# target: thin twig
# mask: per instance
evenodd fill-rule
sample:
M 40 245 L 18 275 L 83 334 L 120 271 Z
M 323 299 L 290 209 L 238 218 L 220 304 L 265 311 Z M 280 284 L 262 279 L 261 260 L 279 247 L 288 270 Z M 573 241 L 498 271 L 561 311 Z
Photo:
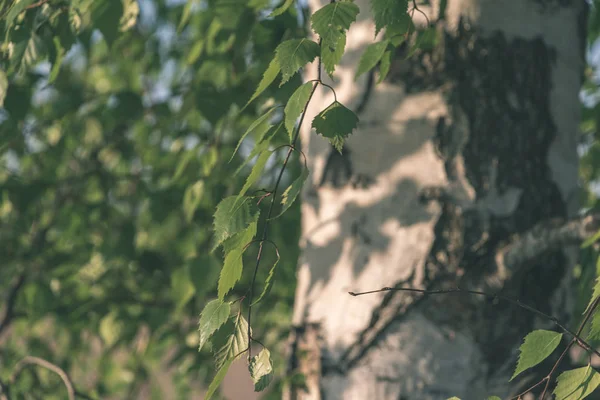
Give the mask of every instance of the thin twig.
M 36 365 L 49 370 L 55 373 L 60 377 L 64 384 L 66 388 L 69 400 L 75 400 L 75 390 L 72 382 L 69 376 L 63 369 L 56 365 L 48 361 L 38 357 L 30 356 L 26 356 L 15 365 L 15 368 L 10 380 L 13 385 L 20 374 L 27 366 L 32 365 Z
M 577 333 L 564 326 L 556 317 L 547 314 L 521 302 L 520 300 L 497 294 L 492 294 L 481 291 L 456 288 L 452 289 L 448 289 L 430 290 L 414 288 L 397 288 L 385 287 L 381 289 L 362 292 L 347 292 L 353 296 L 358 296 L 389 291 L 398 291 L 417 292 L 425 295 L 448 294 L 456 293 L 461 294 L 468 294 L 484 296 L 489 298 L 503 300 L 522 308 L 554 323 L 559 328 L 570 335 L 583 348 L 600 356 L 600 352 L 596 350 L 584 340 L 580 336 L 582 326 Z M 598 299 L 594 304 L 590 309 L 594 309 Z M 587 321 L 588 315 L 583 324 Z
M 291 156 L 294 151 L 307 110 L 311 100 L 317 88 L 321 84 L 322 72 L 322 62 L 321 57 L 318 57 L 318 73 L 317 80 L 314 84 L 310 93 L 305 107 L 301 115 L 293 137 L 291 145 L 288 151 L 272 191 L 271 201 L 263 229 L 261 241 L 249 290 L 248 300 L 248 310 L 247 314 L 248 328 L 247 334 L 249 343 L 252 339 L 251 330 L 252 302 L 254 291 L 254 287 L 260 263 L 262 256 L 263 244 L 268 238 L 268 231 L 271 218 L 274 208 L 276 197 L 283 175 Z M 251 360 L 251 346 L 249 346 L 248 360 Z M 319 39 L 319 46 L 322 46 L 322 39 Z
M 573 344 L 577 343 L 581 346 L 582 339 L 579 337 L 590 318 L 594 313 L 600 302 L 600 297 L 597 297 L 591 305 L 587 310 L 583 320 L 580 324 L 576 333 L 569 343 L 564 351 L 556 362 L 551 370 L 547 376 L 547 381 L 543 391 L 540 397 L 541 400 L 543 400 L 546 394 L 550 381 L 551 377 L 566 354 L 573 345 Z

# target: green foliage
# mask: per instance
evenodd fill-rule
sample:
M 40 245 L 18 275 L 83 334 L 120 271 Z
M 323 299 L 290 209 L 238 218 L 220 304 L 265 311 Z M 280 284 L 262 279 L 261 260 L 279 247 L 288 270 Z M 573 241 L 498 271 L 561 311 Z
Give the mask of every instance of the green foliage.
M 292 95 L 287 103 L 284 111 L 285 115 L 285 127 L 288 132 L 290 140 L 292 140 L 295 123 L 307 106 L 314 84 L 311 82 L 307 82 L 296 89 L 296 90 Z
M 243 262 L 242 257 L 247 245 L 248 245 L 256 234 L 257 228 L 257 222 L 258 214 L 255 214 L 255 219 L 243 230 L 239 232 L 227 240 L 224 244 L 226 255 L 219 279 L 218 284 L 218 291 L 219 299 L 223 300 L 226 294 L 233 288 L 235 284 L 241 277 L 243 269 Z
M 218 369 L 217 373 L 210 384 L 203 400 L 207 400 L 211 399 L 214 394 L 221 384 L 234 360 L 233 359 L 229 359 Z
M 215 371 L 205 351 L 209 342 L 216 358 L 217 374 L 208 388 L 207 399 L 215 394 L 233 360 L 249 349 L 251 335 L 242 309 L 259 305 L 262 317 L 252 321 L 263 332 L 273 328 L 275 338 L 285 336 L 292 299 L 299 220 L 295 202 L 310 171 L 286 159 L 287 174 L 265 170 L 269 157 L 280 162 L 282 144 L 291 152 L 295 122 L 306 111 L 312 89 L 323 82 L 301 83 L 298 71 L 318 57 L 330 76 L 344 54 L 347 32 L 360 11 L 352 1 L 335 1 L 309 16 L 297 15 L 302 3 L 260 0 L 217 0 L 177 2 L 150 0 L 153 15 L 138 20 L 140 8 L 135 0 L 86 0 L 42 2 L 23 0 L 1 5 L 3 37 L 0 49 L 0 184 L 0 291 L 8 293 L 20 276 L 24 281 L 16 296 L 15 316 L 0 354 L 0 374 L 6 376 L 21 357 L 35 353 L 61 364 L 79 377 L 94 379 L 90 391 L 97 398 L 129 398 L 147 383 L 156 398 L 166 397 L 150 378 L 167 353 L 173 354 L 177 398 L 190 398 L 189 385 Z M 408 1 L 376 0 L 370 1 L 377 32 L 385 28 L 384 40 L 368 47 L 358 65 L 357 76 L 379 65 L 379 83 L 390 71 L 394 49 L 416 32 L 410 54 L 437 46 L 438 36 L 432 27 L 417 32 L 408 13 Z M 336 100 L 313 119 L 312 126 L 340 151 L 345 139 L 357 127 L 358 117 Z M 545 359 L 559 345 L 561 334 L 537 330 L 526 337 L 514 376 Z M 554 392 L 560 399 L 584 398 L 598 386 L 597 373 L 588 367 L 563 373 Z M 599 105 L 584 110 L 584 132 L 594 137 L 582 162 L 582 177 L 586 184 L 600 177 L 599 147 L 596 140 Z M 282 352 L 264 349 L 250 360 L 249 369 L 257 391 L 262 390 L 273 380 Z M 244 257 L 254 257 L 270 240 L 250 247 L 260 224 L 267 224 L 277 241 L 274 253 L 261 253 L 263 267 L 244 275 Z M 26 376 L 14 388 L 16 397 L 54 398 L 38 389 L 39 383 Z M 246 195 L 258 183 L 278 181 L 278 187 L 261 198 Z M 309 21 L 321 45 L 306 38 L 306 29 L 297 25 L 299 20 Z M 600 331 L 598 312 L 594 310 L 589 337 L 596 340 Z M 259 296 L 250 300 L 244 297 L 257 281 L 265 283 Z M 596 207 L 597 198 L 588 190 L 583 198 L 587 206 Z M 91 357 L 93 338 L 101 339 L 100 356 Z M 590 29 L 597 38 L 598 12 L 593 12 Z M 270 214 L 276 201 L 282 204 L 278 222 Z M 586 91 L 597 91 L 597 85 L 587 73 Z M 254 159 L 248 177 L 237 176 Z M 199 317 L 198 333 L 188 321 Z M 598 298 L 600 290 L 595 286 L 590 306 Z M 281 72 L 280 88 L 270 87 Z M 222 245 L 223 259 L 212 253 Z M 270 200 L 269 213 L 259 213 Z M 235 296 L 236 302 L 224 301 L 226 296 Z M 237 301 L 237 314 L 229 318 Z M 598 236 L 586 243 L 591 248 Z
M 260 353 L 251 359 L 249 365 L 249 371 L 255 386 L 255 391 L 259 392 L 265 389 L 269 385 L 273 378 L 273 367 L 269 349 L 263 348 Z
M 214 250 L 227 239 L 247 228 L 249 225 L 257 220 L 259 211 L 257 207 L 247 198 L 239 203 L 238 196 L 230 196 L 223 199 L 217 207 L 214 216 Z
M 246 137 L 251 133 L 255 133 L 255 141 L 260 142 L 264 137 L 266 133 L 272 126 L 270 120 L 273 114 L 277 110 L 274 106 L 266 112 L 250 125 L 240 139 L 232 155 L 230 160 L 233 159 L 239 148 Z
M 123 5 L 121 1 L 117 0 L 111 1 L 95 1 L 91 3 L 91 17 L 94 27 L 98 29 L 103 35 L 110 48 L 118 37 L 120 24 L 120 20 L 123 14 Z
M 218 369 L 222 368 L 229 361 L 238 359 L 242 354 L 244 352 L 248 350 L 248 345 L 249 345 L 247 333 L 248 333 L 248 323 L 241 313 L 239 312 L 233 325 L 233 331 L 228 335 L 225 343 L 215 354 L 216 365 Z
M 309 173 L 308 169 L 304 168 L 300 176 L 295 179 L 292 183 L 283 193 L 281 203 L 283 207 L 281 212 L 278 217 L 282 215 L 287 211 L 294 202 L 301 190 L 307 178 Z
M 358 66 L 356 74 L 356 78 L 375 67 L 381 60 L 389 44 L 389 40 L 383 40 L 383 41 L 371 44 L 367 48 L 361 57 Z M 390 61 L 385 61 L 388 63 L 386 69 L 389 70 Z M 387 72 L 384 74 L 387 75 Z
M 329 4 L 316 11 L 311 17 L 312 29 L 321 37 L 321 57 L 326 72 L 332 76 L 336 64 L 340 61 L 343 54 L 346 42 L 345 32 L 349 29 L 351 24 L 355 21 L 360 9 L 354 3 L 347 1 L 338 1 Z
M 281 70 L 281 66 L 276 56 L 270 63 L 263 75 L 263 77 L 252 96 L 246 105 L 247 106 L 268 88 L 278 75 Z
M 329 139 L 336 149 L 341 152 L 343 144 L 345 138 L 351 134 L 358 124 L 358 116 L 353 112 L 335 100 L 332 104 L 322 111 L 313 119 L 312 126 L 318 134 L 320 134 Z
M 283 4 L 279 7 L 272 11 L 272 13 L 268 16 L 270 17 L 274 17 L 282 14 L 290 7 L 291 7 L 294 1 L 295 0 L 285 0 Z
M 280 258 L 277 254 L 277 259 L 273 264 L 269 271 L 269 273 L 265 281 L 265 285 L 263 290 L 256 300 L 251 304 L 254 305 L 258 303 L 267 295 L 268 295 L 273 285 L 276 271 Z
M 203 346 L 210 338 L 229 318 L 231 310 L 230 303 L 228 302 L 222 302 L 218 298 L 207 303 L 200 315 L 199 324 L 199 346 L 198 350 L 201 351 Z
M 406 20 L 405 16 L 406 16 L 408 8 L 408 0 L 371 0 L 371 7 L 376 28 L 376 36 L 380 30 L 386 26 L 393 30 L 404 25 Z
M 281 69 L 282 77 L 282 81 L 280 86 L 286 82 L 304 66 L 308 63 L 312 62 L 319 54 L 320 46 L 312 40 L 305 39 L 294 39 L 288 40 L 280 44 L 276 50 L 276 59 Z M 269 76 L 273 75 L 271 71 Z
M 246 161 L 245 146 L 230 159 L 242 135 L 262 113 L 263 105 L 243 107 L 259 83 L 278 45 L 284 40 L 305 37 L 306 28 L 299 26 L 296 6 L 271 19 L 266 18 L 268 2 L 212 0 L 207 8 L 159 0 L 149 0 L 141 15 L 137 0 L 88 0 L 39 2 L 26 0 L 0 4 L 2 36 L 0 50 L 0 223 L 0 292 L 7 294 L 20 274 L 27 278 L 16 294 L 15 313 L 0 350 L 0 375 L 8 377 L 22 356 L 35 353 L 64 368 L 80 390 L 95 398 L 134 398 L 143 387 L 155 398 L 195 398 L 191 390 L 215 372 L 210 353 L 198 351 L 200 338 L 193 322 L 211 299 L 221 295 L 243 296 L 251 276 L 238 276 L 245 258 L 257 255 L 254 246 L 240 252 L 260 216 L 254 199 L 241 204 L 239 226 L 225 215 L 217 238 L 211 231 L 219 202 L 243 186 L 246 177 L 234 174 Z M 281 336 L 291 309 L 297 249 L 298 207 L 294 208 L 271 227 L 283 254 L 278 264 L 278 285 L 260 303 L 275 316 L 270 319 L 258 318 L 253 324 L 274 338 Z M 247 141 L 258 149 L 254 156 L 284 144 L 283 124 L 269 122 L 249 130 Z M 64 398 L 64 388 L 22 376 L 11 389 L 17 398 Z M 264 81 L 257 95 L 276 102 L 271 117 L 278 121 L 290 92 L 301 83 L 297 76 L 275 93 Z M 149 377 L 164 373 L 172 387 L 167 389 Z M 223 245 L 224 255 L 210 253 L 215 243 Z M 289 164 L 291 174 L 301 173 L 295 160 Z M 268 253 L 264 261 L 272 266 L 278 258 Z M 281 362 L 280 351 L 273 352 L 274 362 Z M 263 171 L 266 183 L 272 179 L 270 171 Z M 166 353 L 170 354 L 168 372 L 164 365 Z M 283 177 L 282 186 L 294 178 Z
M 523 343 L 520 348 L 520 354 L 517 366 L 511 378 L 511 381 L 513 379 L 522 372 L 538 364 L 547 358 L 556 348 L 559 345 L 562 338 L 562 334 L 556 332 L 544 330 L 535 330 L 527 335 Z
M 600 374 L 590 366 L 583 367 L 563 372 L 557 379 L 557 384 L 554 393 L 556 396 L 556 400 L 582 400 L 591 394 L 600 384 Z

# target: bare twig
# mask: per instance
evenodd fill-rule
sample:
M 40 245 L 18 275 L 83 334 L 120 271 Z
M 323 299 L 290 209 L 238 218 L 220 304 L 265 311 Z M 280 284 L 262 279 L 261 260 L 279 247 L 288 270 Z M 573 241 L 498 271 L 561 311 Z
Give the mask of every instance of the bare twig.
M 361 292 L 348 292 L 353 296 L 358 296 L 389 291 L 401 291 L 421 293 L 425 295 L 452 294 L 468 294 L 488 297 L 490 299 L 496 299 L 506 301 L 514 305 L 524 309 L 554 323 L 559 329 L 568 334 L 585 350 L 600 356 L 600 352 L 596 350 L 584 340 L 580 336 L 581 326 L 578 332 L 574 332 L 561 323 L 556 317 L 547 314 L 528 305 L 523 303 L 519 300 L 497 294 L 493 294 L 480 291 L 456 288 L 450 289 L 428 290 L 408 287 L 398 288 L 386 287 L 376 290 Z M 595 305 L 589 309 L 594 309 Z M 583 323 L 587 322 L 587 317 Z
M 260 262 L 262 258 L 263 243 L 268 240 L 268 231 L 270 222 L 273 212 L 277 193 L 285 170 L 289 162 L 291 156 L 294 151 L 300 132 L 301 127 L 307 112 L 308 106 L 317 88 L 321 83 L 322 73 L 322 62 L 320 56 L 318 59 L 318 74 L 317 79 L 313 86 L 307 101 L 307 105 L 304 109 L 301 115 L 293 138 L 285 159 L 279 173 L 273 189 L 271 192 L 271 200 L 267 216 L 264 225 L 260 244 L 257 256 L 252 279 L 250 284 L 248 297 L 249 303 L 247 315 L 248 327 L 247 335 L 249 342 L 253 339 L 251 335 L 251 325 L 252 301 L 254 293 L 254 287 Z M 248 360 L 252 357 L 251 348 L 249 345 Z M 323 41 L 320 38 L 319 45 L 320 47 Z
M 14 383 L 22 371 L 28 366 L 32 365 L 36 365 L 49 370 L 55 373 L 60 377 L 64 384 L 67 391 L 68 396 L 69 400 L 75 400 L 75 390 L 72 382 L 69 376 L 63 369 L 56 365 L 48 361 L 38 357 L 30 356 L 26 356 L 15 365 L 15 368 L 10 380 L 12 385 Z

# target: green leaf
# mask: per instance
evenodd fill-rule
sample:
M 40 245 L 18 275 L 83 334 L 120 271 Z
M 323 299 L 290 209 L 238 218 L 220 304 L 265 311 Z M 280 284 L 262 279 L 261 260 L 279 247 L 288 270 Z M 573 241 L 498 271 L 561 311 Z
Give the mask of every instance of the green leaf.
M 58 75 L 65 53 L 65 49 L 63 48 L 59 38 L 54 36 L 53 41 L 55 46 L 55 50 L 56 54 L 53 63 L 48 79 L 48 83 L 53 83 Z
M 270 63 L 267 69 L 264 73 L 262 78 L 257 88 L 254 93 L 250 99 L 246 104 L 243 109 L 244 109 L 263 92 L 268 88 L 275 79 L 281 70 L 282 69 L 276 55 Z
M 249 224 L 247 228 L 229 239 L 224 243 L 224 247 L 226 254 L 224 262 L 218 282 L 218 295 L 219 299 L 223 300 L 225 296 L 235 285 L 236 282 L 241 278 L 243 269 L 243 254 L 248 243 L 250 243 L 256 234 L 258 213 L 255 220 Z
M 123 330 L 124 326 L 123 322 L 118 320 L 117 313 L 116 311 L 112 311 L 103 317 L 100 321 L 99 328 L 99 332 L 100 336 L 108 348 L 109 347 L 113 346 L 118 340 Z
M 251 359 L 248 367 L 250 372 L 251 377 L 254 383 L 255 392 L 259 392 L 265 389 L 269 385 L 273 378 L 273 367 L 269 349 L 263 348 L 258 355 L 255 356 Z
M 313 119 L 312 126 L 318 134 L 320 134 L 328 138 L 338 151 L 341 151 L 341 147 L 345 138 L 350 135 L 357 126 L 358 122 L 358 118 L 355 113 L 350 110 L 335 100 L 331 105 L 321 112 Z
M 283 193 L 281 203 L 283 207 L 282 211 L 274 218 L 278 218 L 286 212 L 290 207 L 293 203 L 300 192 L 306 179 L 307 179 L 309 172 L 307 168 L 303 168 L 301 175 L 295 179 L 292 183 Z
M 8 80 L 5 72 L 1 69 L 0 70 L 0 107 L 1 109 L 4 105 L 4 100 L 6 96 L 8 89 Z
M 177 30 L 180 34 L 183 28 L 188 22 L 191 16 L 191 9 L 193 5 L 194 1 L 195 0 L 187 0 L 186 5 L 185 3 L 180 21 Z
M 258 218 L 258 207 L 247 199 L 233 209 L 233 206 L 236 202 L 238 196 L 228 196 L 220 202 L 214 215 L 214 223 L 215 239 L 213 251 L 224 241 L 239 232 L 245 229 L 254 221 Z
M 187 188 L 184 194 L 183 205 L 183 209 L 187 223 L 191 223 L 192 222 L 195 212 L 199 205 L 203 195 L 204 191 L 204 180 L 199 180 L 192 185 Z
M 371 7 L 376 27 L 375 37 L 381 29 L 387 26 L 394 27 L 404 23 L 408 8 L 408 0 L 371 0 Z
M 248 156 L 235 172 L 234 175 L 236 175 L 246 166 L 248 162 L 261 153 L 269 147 L 272 139 L 279 133 L 283 126 L 283 121 L 276 126 L 272 126 L 264 133 L 260 132 L 261 134 L 256 139 L 257 143 L 251 152 Z
M 389 43 L 388 39 L 377 43 L 370 44 L 366 49 L 360 59 L 355 77 L 356 80 L 359 76 L 375 67 L 382 58 L 387 47 Z
M 356 19 L 359 12 L 359 8 L 355 3 L 344 1 L 338 1 L 327 5 L 315 12 L 311 17 L 311 23 L 312 29 L 322 38 L 321 49 L 321 57 L 326 71 L 329 75 L 333 74 L 336 65 L 341 59 L 343 55 L 346 42 L 345 32 Z
M 447 399 L 448 400 L 461 400 L 461 399 L 455 396 L 452 397 Z
M 321 45 L 321 54 L 323 65 L 326 71 L 331 78 L 336 66 L 340 62 L 344 52 L 346 41 L 346 35 L 342 33 L 339 37 L 336 42 L 323 41 Z
M 592 318 L 590 330 L 588 336 L 587 336 L 589 339 L 596 340 L 600 339 L 600 312 L 596 309 Z
M 586 248 L 593 244 L 597 241 L 600 240 L 600 230 L 597 232 L 592 236 L 587 239 L 582 243 L 581 248 Z
M 139 7 L 138 0 L 123 0 L 123 11 L 122 16 L 119 23 L 119 31 L 124 32 L 135 26 L 139 15 Z
M 272 153 L 272 152 L 267 150 L 262 152 L 259 156 L 252 169 L 252 170 L 238 196 L 238 199 L 241 199 L 251 186 L 259 179 L 266 164 Z
M 600 297 L 600 277 L 597 278 L 593 288 L 593 292 L 589 302 L 584 312 L 584 314 L 586 314 L 592 306 L 595 301 Z M 600 257 L 599 256 L 597 261 L 600 261 Z
M 547 358 L 556 348 L 559 344 L 562 338 L 562 334 L 556 332 L 544 330 L 536 330 L 526 335 L 524 342 L 521 346 L 519 360 L 515 371 L 510 380 L 514 379 L 519 374 L 527 369 L 532 367 L 538 364 Z
M 9 77 L 13 73 L 18 73 L 24 68 L 32 66 L 43 56 L 44 48 L 41 38 L 32 32 L 22 32 L 18 35 L 15 35 L 13 45 L 12 55 L 9 59 L 10 65 L 8 72 Z
M 379 76 L 378 83 L 381 83 L 387 76 L 389 72 L 391 66 L 392 56 L 392 51 L 387 50 L 384 54 L 381 60 L 379 71 Z
M 203 400 L 210 400 L 214 394 L 221 384 L 229 369 L 231 365 L 234 360 L 230 359 L 224 362 L 219 369 L 217 373 L 211 382 L 209 386 L 206 394 Z
M 325 41 L 332 42 L 336 42 L 340 34 L 349 29 L 351 24 L 356 21 L 356 18 L 360 10 L 356 4 L 348 1 L 339 1 L 329 4 L 316 11 L 311 17 L 311 25 L 313 30 Z
M 260 302 L 270 291 L 272 287 L 274 281 L 274 277 L 276 270 L 276 268 L 280 260 L 280 257 L 278 253 L 277 255 L 277 259 L 274 263 L 270 270 L 268 275 L 265 281 L 265 285 L 262 292 L 261 293 L 257 299 L 253 301 L 252 305 L 254 305 Z
M 242 136 L 238 142 L 234 151 L 229 161 L 231 161 L 237 152 L 241 144 L 248 134 L 252 132 L 257 132 L 257 137 L 258 135 L 261 139 L 267 131 L 272 127 L 270 121 L 273 112 L 278 108 L 274 107 L 270 109 L 251 124 Z
M 123 4 L 121 0 L 95 0 L 92 4 L 92 19 L 95 28 L 97 28 L 102 34 L 109 47 L 111 47 L 119 34 L 120 24 L 120 20 L 123 14 Z
M 248 323 L 241 313 L 238 313 L 234 326 L 234 331 L 228 338 L 226 342 L 221 349 L 219 349 L 215 356 L 217 368 L 221 368 L 228 360 L 233 360 L 239 358 L 242 352 L 246 351 L 248 348 Z
M 231 309 L 229 302 L 223 302 L 219 299 L 215 299 L 206 304 L 200 316 L 199 323 L 199 346 L 198 350 L 199 352 L 213 334 L 227 321 L 230 315 Z
M 496 396 L 490 396 L 489 398 L 488 396 L 486 400 L 503 400 L 500 397 Z
M 5 30 L 7 31 L 12 25 L 14 21 L 19 15 L 21 12 L 25 11 L 27 7 L 34 3 L 35 0 L 22 0 L 18 1 L 13 1 L 9 9 L 9 10 L 4 19 L 6 26 Z
M 591 394 L 600 384 L 600 374 L 590 366 L 583 367 L 563 372 L 557 379 L 557 385 L 554 391 L 557 400 L 580 400 L 585 398 Z
M 315 42 L 305 38 L 301 39 L 293 39 L 282 42 L 276 49 L 276 57 L 281 68 L 282 76 L 282 80 L 280 87 L 292 77 L 300 68 L 313 61 L 320 54 L 320 46 Z
M 305 109 L 310 97 L 314 83 L 310 82 L 307 82 L 296 89 L 285 106 L 284 114 L 285 112 L 285 126 L 289 134 L 290 140 L 293 140 L 293 131 L 296 121 Z
M 285 2 L 279 7 L 274 10 L 273 11 L 270 15 L 269 13 L 269 18 L 275 17 L 282 14 L 292 5 L 294 0 L 285 0 Z
M 192 282 L 187 265 L 174 271 L 171 275 L 171 285 L 173 297 L 175 302 L 176 310 L 182 309 L 191 299 L 194 295 L 196 291 L 194 284 Z

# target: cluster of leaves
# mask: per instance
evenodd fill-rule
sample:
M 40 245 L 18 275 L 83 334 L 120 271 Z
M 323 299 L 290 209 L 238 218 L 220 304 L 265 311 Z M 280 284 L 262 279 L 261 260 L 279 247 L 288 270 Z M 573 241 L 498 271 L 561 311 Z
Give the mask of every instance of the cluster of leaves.
M 200 319 L 200 333 L 204 341 L 220 338 L 221 329 L 232 317 L 236 322 L 225 333 L 228 338 L 226 345 L 216 351 L 218 373 L 211 384 L 210 396 L 222 380 L 232 360 L 248 351 L 250 373 L 255 383 L 255 390 L 261 391 L 272 378 L 273 368 L 266 347 L 255 357 L 250 357 L 250 345 L 255 339 L 241 313 L 246 297 L 228 303 L 224 298 L 241 277 L 243 269 L 242 253 L 255 242 L 260 248 L 254 271 L 258 271 L 263 245 L 267 240 L 267 231 L 276 197 L 279 181 L 267 195 L 251 196 L 245 195 L 261 174 L 270 155 L 264 143 L 278 132 L 282 122 L 273 122 L 275 109 L 271 109 L 253 123 L 244 136 L 252 131 L 256 131 L 257 143 L 251 155 L 258 158 L 240 193 L 224 199 L 219 205 L 214 218 L 216 246 L 223 244 L 225 261 L 219 280 L 219 298 L 206 306 Z M 262 79 L 247 105 L 258 98 L 281 73 L 281 84 L 285 83 L 307 64 L 319 59 L 319 78 L 298 87 L 290 97 L 284 109 L 283 123 L 290 139 L 288 158 L 293 151 L 300 126 L 296 123 L 299 117 L 301 125 L 305 110 L 316 87 L 323 84 L 320 78 L 321 67 L 331 76 L 343 55 L 346 42 L 346 32 L 355 20 L 360 10 L 350 1 L 335 1 L 314 12 L 310 19 L 312 29 L 319 39 L 318 43 L 307 38 L 284 41 L 280 44 Z M 371 1 L 373 17 L 377 32 L 385 28 L 384 39 L 368 46 L 358 65 L 357 77 L 379 65 L 379 81 L 383 80 L 388 73 L 394 48 L 401 44 L 415 30 L 405 1 L 383 1 Z M 340 151 L 346 138 L 356 126 L 358 119 L 353 112 L 336 100 L 313 119 L 312 126 L 318 134 L 323 135 Z M 529 334 L 521 347 L 521 355 L 512 379 L 548 358 L 560 344 L 563 334 L 550 331 L 538 330 Z M 558 377 L 554 393 L 558 399 L 583 399 L 593 392 L 600 383 L 600 375 L 590 365 L 564 372 Z M 600 332 L 600 313 L 596 312 L 600 290 L 597 285 L 581 328 L 573 337 L 559 361 L 574 343 L 583 344 L 589 352 L 591 347 L 580 335 L 590 317 L 592 322 L 587 340 L 594 340 Z M 303 172 L 286 190 L 281 200 L 283 211 L 296 197 L 306 177 Z M 254 303 L 252 298 L 253 280 L 249 291 L 248 320 L 252 314 L 252 306 L 262 299 L 271 286 L 276 266 L 276 262 L 269 272 L 263 292 Z M 418 39 L 410 54 L 423 42 L 434 42 L 435 31 L 431 28 L 418 32 Z M 260 219 L 260 208 L 254 205 L 271 195 L 271 203 L 266 218 Z M 255 241 L 258 220 L 265 226 L 262 237 Z M 549 375 L 533 387 L 546 382 L 545 394 L 554 368 Z M 235 303 L 238 307 L 231 317 L 231 307 Z M 276 13 L 293 3 L 286 2 Z M 244 341 L 240 339 L 245 331 L 247 335 Z M 500 399 L 493 395 L 489 400 Z M 591 168 L 594 172 L 600 168 Z
M 268 239 L 268 227 L 273 218 L 273 211 L 278 200 L 281 216 L 296 199 L 308 175 L 306 166 L 299 175 L 283 192 L 281 199 L 277 198 L 280 180 L 276 181 L 273 189 L 256 195 L 247 195 L 248 190 L 255 185 L 270 157 L 269 143 L 284 128 L 288 135 L 288 153 L 283 163 L 279 176 L 283 176 L 288 160 L 294 151 L 300 128 L 312 95 L 319 85 L 328 86 L 321 81 L 321 67 L 331 77 L 342 58 L 346 44 L 346 32 L 362 10 L 350 0 L 338 0 L 326 5 L 311 15 L 310 25 L 318 41 L 309 38 L 289 39 L 280 43 L 260 82 L 245 107 L 260 97 L 267 88 L 281 75 L 280 87 L 296 75 L 300 69 L 318 60 L 318 79 L 297 86 L 285 104 L 282 116 L 274 106 L 256 120 L 242 137 L 236 151 L 249 133 L 253 135 L 255 145 L 247 160 L 257 157 L 254 165 L 238 195 L 223 198 L 214 215 L 215 247 L 223 246 L 224 261 L 218 283 L 218 298 L 205 306 L 200 319 L 200 333 L 202 345 L 205 341 L 228 339 L 223 347 L 214 346 L 218 371 L 209 389 L 207 400 L 220 384 L 233 360 L 247 352 L 250 373 L 257 391 L 262 391 L 273 378 L 273 366 L 265 346 L 257 356 L 251 357 L 251 343 L 259 341 L 252 336 L 248 323 L 251 319 L 253 306 L 260 302 L 271 289 L 277 266 L 277 260 L 272 264 L 265 281 L 264 288 L 258 298 L 253 298 L 255 278 L 250 282 L 249 295 L 227 302 L 225 298 L 244 274 L 243 253 L 254 244 L 258 246 L 258 256 L 252 275 L 258 272 L 264 245 L 268 243 L 274 246 L 278 258 L 277 245 Z M 383 80 L 389 71 L 393 50 L 416 31 L 408 10 L 408 1 L 375 0 L 370 5 L 377 32 L 385 28 L 385 39 L 369 46 L 361 57 L 356 77 L 379 65 L 379 81 Z M 358 116 L 336 99 L 314 117 L 311 126 L 320 135 L 328 139 L 340 153 L 345 140 L 358 125 Z M 261 217 L 261 209 L 258 205 L 268 196 L 270 200 L 265 216 Z M 276 15 L 285 11 L 293 2 L 288 0 L 270 15 Z M 241 315 L 245 301 L 248 312 L 247 322 Z M 256 240 L 259 222 L 263 225 L 262 234 Z M 237 340 L 245 331 L 247 336 L 245 341 Z M 224 328 L 232 317 L 237 322 Z M 231 314 L 234 304 L 237 310 Z M 415 49 L 420 44 L 417 39 Z
M 268 19 L 263 14 L 270 1 L 211 0 L 208 7 L 189 7 L 169 1 L 101 0 L 45 1 L 0 1 L 0 30 L 4 34 L 0 49 L 0 255 L 0 293 L 15 293 L 14 301 L 0 308 L 0 381 L 10 382 L 13 366 L 26 355 L 36 355 L 59 365 L 71 374 L 74 382 L 90 382 L 81 389 L 93 396 L 128 398 L 146 387 L 164 397 L 186 398 L 211 372 L 209 352 L 198 352 L 197 320 L 203 305 L 217 293 L 216 282 L 223 262 L 213 253 L 212 216 L 219 201 L 244 183 L 235 170 L 242 167 L 242 155 L 229 159 L 241 134 L 259 114 L 260 108 L 244 105 L 281 40 L 305 35 L 298 7 Z M 269 333 L 268 343 L 276 343 L 286 333 L 291 307 L 298 236 L 298 213 L 295 207 L 272 227 L 285 254 L 278 266 L 279 287 L 273 289 L 263 305 L 272 315 L 257 322 L 258 328 Z M 52 387 L 54 377 L 36 369 L 35 375 L 22 374 L 10 387 L 14 397 L 26 392 L 44 398 L 64 398 L 61 388 Z M 264 90 L 278 103 L 301 82 L 298 76 L 278 91 Z M 170 368 L 173 385 L 161 386 L 149 376 Z M 290 174 L 299 170 L 297 161 L 289 163 Z M 275 147 L 285 142 L 274 136 L 269 144 Z M 264 183 L 273 177 L 265 170 Z M 179 24 L 188 9 L 185 24 Z

